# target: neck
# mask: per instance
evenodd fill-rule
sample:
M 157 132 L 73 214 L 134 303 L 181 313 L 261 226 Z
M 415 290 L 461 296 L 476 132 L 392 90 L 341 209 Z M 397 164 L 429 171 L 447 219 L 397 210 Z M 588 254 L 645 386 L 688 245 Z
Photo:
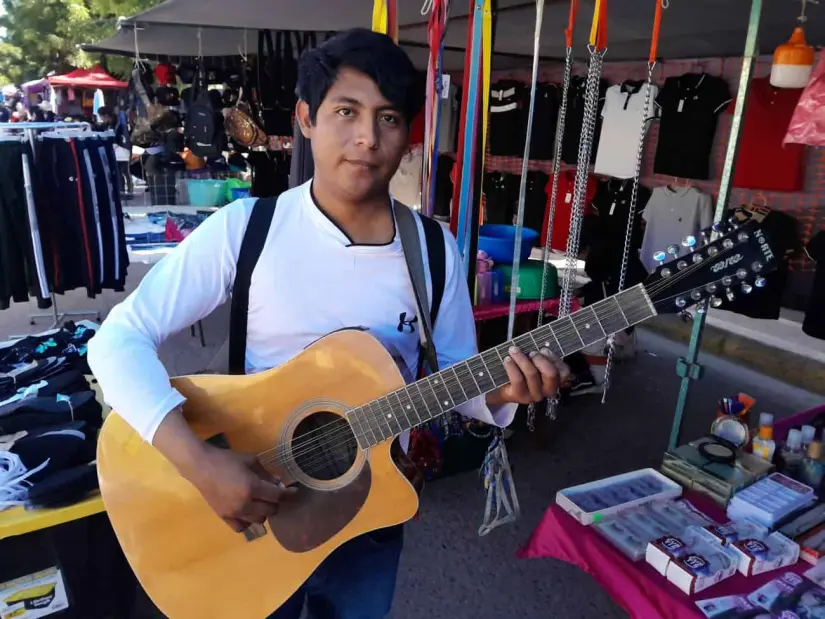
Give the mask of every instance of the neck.
M 547 349 L 562 358 L 655 315 L 656 311 L 647 295 L 641 284 L 493 348 L 350 411 L 348 415 L 360 447 L 365 449 L 391 439 L 399 434 L 448 412 L 472 399 L 504 386 L 509 382 L 504 364 L 509 348 L 515 344 L 524 353 Z
M 382 191 L 376 191 L 371 195 L 353 199 L 330 187 L 321 179 L 315 177 L 312 182 L 311 193 L 318 207 L 347 231 L 351 228 L 357 230 L 376 221 L 376 217 L 386 213 L 390 200 L 389 187 Z

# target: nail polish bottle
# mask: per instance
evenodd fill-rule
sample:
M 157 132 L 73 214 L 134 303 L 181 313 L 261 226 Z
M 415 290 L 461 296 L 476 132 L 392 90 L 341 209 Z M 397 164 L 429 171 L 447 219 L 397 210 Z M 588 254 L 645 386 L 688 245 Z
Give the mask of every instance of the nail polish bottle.
M 813 441 L 809 444 L 806 456 L 800 465 L 799 474 L 799 480 L 811 487 L 818 493 L 825 477 L 825 463 L 822 459 L 823 444 L 818 441 Z

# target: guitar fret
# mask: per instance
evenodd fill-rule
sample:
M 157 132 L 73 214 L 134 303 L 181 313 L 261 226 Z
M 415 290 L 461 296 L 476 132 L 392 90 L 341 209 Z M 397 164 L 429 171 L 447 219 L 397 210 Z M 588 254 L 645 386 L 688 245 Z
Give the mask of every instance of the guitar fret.
M 393 435 L 398 434 L 404 431 L 404 428 L 398 419 L 394 410 L 394 408 L 387 396 L 375 400 L 377 401 L 382 409 L 383 417 L 386 421 L 388 427 Z M 397 427 L 397 431 L 393 429 L 391 421 L 393 421 Z
M 421 389 L 420 384 L 420 380 L 413 384 L 415 385 L 423 404 L 427 411 L 427 420 L 434 418 L 439 413 L 434 413 L 427 399 Z
M 567 356 L 567 354 L 564 349 L 555 331 L 555 327 L 559 324 L 560 321 L 559 321 L 549 326 L 550 332 L 555 340 L 560 352 L 560 358 Z
M 455 377 L 456 382 L 461 390 L 464 397 L 465 401 L 469 401 L 471 398 L 464 388 L 461 379 L 458 374 L 456 370 L 456 366 L 454 365 L 450 367 Z M 472 376 L 471 372 L 469 376 Z
M 605 333 L 599 334 L 592 327 L 592 322 L 587 315 L 587 307 L 571 316 L 571 321 L 576 332 L 579 338 L 582 342 L 583 346 L 588 346 L 601 340 L 605 337 Z
M 399 409 L 404 416 L 406 420 L 407 424 L 410 428 L 415 425 L 410 418 L 405 408 L 397 390 L 390 395 L 395 395 L 396 400 L 398 401 Z
M 375 422 L 373 429 L 373 432 L 378 431 L 382 440 L 388 439 L 391 435 L 386 433 L 385 434 L 383 420 L 381 417 L 380 410 L 377 414 L 373 408 L 373 403 L 368 403 L 364 405 L 369 411 L 369 413 Z
M 610 335 L 605 329 L 594 307 L 590 305 L 589 309 L 596 321 L 602 331 L 603 337 Z
M 594 305 L 594 311 L 600 318 L 600 323 L 605 331 L 609 334 L 616 333 L 631 326 L 630 325 L 616 298 L 612 297 L 599 302 Z
M 440 409 L 440 412 L 443 412 L 448 409 L 443 408 L 439 397 L 437 393 L 431 380 L 429 379 L 432 377 L 428 377 L 419 382 L 426 382 L 430 389 L 435 399 L 436 406 Z M 437 416 L 440 413 L 436 413 Z
M 455 403 L 453 398 L 443 380 L 443 376 L 439 373 L 429 376 L 430 384 L 439 401 L 439 406 L 443 408 L 445 411 L 455 407 Z M 442 390 L 446 395 L 446 397 L 442 397 L 440 393 Z M 435 391 L 437 386 L 440 391 Z
M 346 414 L 346 417 L 361 449 L 365 449 L 370 443 L 369 438 L 364 430 L 363 424 L 358 413 L 362 409 L 353 409 Z

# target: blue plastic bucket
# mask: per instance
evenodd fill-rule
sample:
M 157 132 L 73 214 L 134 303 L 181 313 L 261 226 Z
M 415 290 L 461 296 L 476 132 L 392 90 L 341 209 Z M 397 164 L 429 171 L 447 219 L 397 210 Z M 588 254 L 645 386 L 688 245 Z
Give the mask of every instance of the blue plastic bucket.
M 481 226 L 479 230 L 478 249 L 485 251 L 495 264 L 512 264 L 514 260 L 514 254 L 516 234 L 516 227 L 511 225 L 495 224 L 487 224 Z M 528 259 L 535 243 L 539 236 L 538 232 L 528 228 L 523 228 L 519 262 Z
M 186 182 L 190 205 L 203 207 L 214 206 L 223 206 L 225 193 L 224 188 L 225 181 L 221 180 L 205 179 L 188 179 Z

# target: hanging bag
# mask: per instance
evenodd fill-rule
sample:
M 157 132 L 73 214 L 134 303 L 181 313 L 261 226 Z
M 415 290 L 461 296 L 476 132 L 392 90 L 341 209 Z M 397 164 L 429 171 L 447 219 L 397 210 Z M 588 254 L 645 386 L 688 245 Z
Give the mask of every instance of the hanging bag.
M 267 30 L 261 30 L 258 37 L 258 53 L 255 74 L 256 85 L 254 92 L 254 101 L 260 125 L 267 135 L 277 135 L 278 119 L 277 110 L 280 86 L 278 81 L 280 64 L 276 54 L 271 32 Z
M 216 122 L 216 112 L 211 103 L 209 96 L 205 70 L 201 59 L 193 88 L 193 101 L 189 108 L 186 119 L 185 130 L 186 146 L 196 155 L 203 158 L 208 157 L 216 157 L 221 155 L 223 139 L 221 134 L 223 130 L 222 123 Z

